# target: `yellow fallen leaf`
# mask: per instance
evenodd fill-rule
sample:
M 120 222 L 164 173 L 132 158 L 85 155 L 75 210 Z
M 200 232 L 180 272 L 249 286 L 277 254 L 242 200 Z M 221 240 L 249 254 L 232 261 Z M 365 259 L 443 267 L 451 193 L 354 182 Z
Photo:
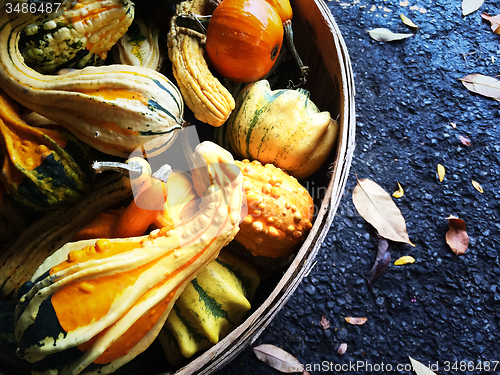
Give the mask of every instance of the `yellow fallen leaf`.
M 441 182 L 444 180 L 445 173 L 445 169 L 443 165 L 439 164 L 437 166 L 437 171 L 440 183 Z
M 481 193 L 485 192 L 484 191 L 481 185 L 476 181 L 472 180 L 472 184 L 475 189 Z
M 345 320 L 348 323 L 354 325 L 362 325 L 366 323 L 367 319 L 366 317 L 346 317 Z
M 410 264 L 415 262 L 415 260 L 413 257 L 409 256 L 405 256 L 401 257 L 395 261 L 394 265 L 399 265 Z
M 401 19 L 404 24 L 412 28 L 419 28 L 414 22 L 405 15 L 403 14 L 401 14 Z
M 399 190 L 398 190 L 393 193 L 393 197 L 398 198 L 400 198 L 404 196 L 404 191 L 402 187 L 398 181 L 397 183 L 399 187 Z

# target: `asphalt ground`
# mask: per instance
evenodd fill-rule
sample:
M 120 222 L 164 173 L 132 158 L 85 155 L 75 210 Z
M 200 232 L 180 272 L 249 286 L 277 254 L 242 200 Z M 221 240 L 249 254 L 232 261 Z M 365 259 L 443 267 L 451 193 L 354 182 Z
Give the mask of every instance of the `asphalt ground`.
M 410 356 L 441 374 L 485 374 L 500 373 L 499 322 L 500 316 L 499 208 L 500 196 L 500 107 L 497 101 L 468 92 L 459 79 L 473 72 L 495 77 L 499 72 L 500 38 L 481 17 L 482 12 L 495 15 L 500 13 L 500 2 L 487 0 L 477 12 L 463 17 L 460 0 L 358 0 L 326 1 L 341 31 L 349 50 L 355 77 L 357 122 L 356 145 L 349 179 L 338 211 L 317 258 L 318 262 L 277 316 L 252 346 L 271 344 L 282 348 L 297 357 L 312 374 L 331 373 L 360 374 L 393 373 L 410 374 Z M 357 212 L 352 203 L 352 192 L 357 183 L 356 177 L 372 179 L 390 193 L 398 189 L 397 181 L 404 187 L 405 195 L 395 201 L 406 221 L 409 236 L 415 246 L 390 242 L 391 264 L 369 289 L 366 280 L 377 255 L 377 233 Z M 277 372 L 258 360 L 250 347 L 216 374 L 221 375 L 272 374 Z M 466 253 L 457 257 L 445 242 L 449 215 L 457 216 L 466 222 L 470 243 Z M 380 26 L 401 33 L 412 33 L 399 18 L 403 13 L 420 27 L 413 36 L 403 41 L 384 43 L 373 41 L 366 31 Z M 414 257 L 415 263 L 395 267 L 394 261 L 405 254 Z M 347 324 L 344 317 L 367 317 L 367 323 L 359 326 Z M 445 179 L 440 183 L 436 173 L 437 163 L 446 168 Z M 347 343 L 347 351 L 342 356 L 336 352 L 341 343 Z M 326 330 L 319 324 L 324 315 L 331 326 Z M 479 182 L 485 192 L 481 193 L 472 186 L 472 180 Z M 470 146 L 463 145 L 460 136 L 470 139 Z

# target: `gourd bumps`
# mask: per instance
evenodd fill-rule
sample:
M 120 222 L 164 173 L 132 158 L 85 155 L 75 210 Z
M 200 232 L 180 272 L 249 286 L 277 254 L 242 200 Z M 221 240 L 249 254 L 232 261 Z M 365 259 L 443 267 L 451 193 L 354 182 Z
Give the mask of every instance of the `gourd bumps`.
M 248 214 L 240 225 L 240 230 L 235 239 L 254 255 L 274 258 L 286 256 L 292 253 L 298 243 L 302 242 L 311 228 L 314 208 L 312 198 L 304 187 L 298 183 L 297 179 L 271 164 L 262 165 L 258 160 L 251 161 L 245 160 L 235 162 L 244 176 L 244 188 L 246 192 L 248 210 Z

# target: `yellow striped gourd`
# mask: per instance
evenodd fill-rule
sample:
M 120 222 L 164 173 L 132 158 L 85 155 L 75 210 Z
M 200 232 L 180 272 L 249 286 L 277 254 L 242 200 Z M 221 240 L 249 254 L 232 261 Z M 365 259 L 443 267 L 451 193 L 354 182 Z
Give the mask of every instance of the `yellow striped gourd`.
M 160 152 L 168 146 L 184 123 L 183 118 L 184 105 L 180 92 L 164 75 L 150 69 L 123 65 L 113 65 L 98 67 L 89 67 L 60 75 L 43 75 L 30 68 L 24 63 L 18 44 L 19 36 L 26 26 L 31 24 L 36 16 L 29 14 L 22 14 L 15 17 L 9 17 L 4 8 L 0 8 L 0 85 L 7 94 L 24 106 L 65 127 L 81 140 L 104 153 L 124 157 L 128 157 L 131 152 L 140 147 L 150 156 Z

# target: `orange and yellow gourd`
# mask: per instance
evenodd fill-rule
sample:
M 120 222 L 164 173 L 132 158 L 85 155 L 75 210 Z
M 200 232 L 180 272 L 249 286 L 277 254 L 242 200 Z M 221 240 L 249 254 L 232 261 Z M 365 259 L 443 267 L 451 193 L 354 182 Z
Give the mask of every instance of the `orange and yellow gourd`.
M 274 258 L 287 256 L 291 254 L 298 244 L 304 240 L 312 227 L 312 223 L 314 211 L 313 199 L 305 188 L 293 177 L 271 164 L 262 165 L 258 160 L 251 161 L 245 160 L 236 162 L 244 177 L 244 187 L 247 199 L 248 214 L 243 221 L 239 233 L 234 239 L 255 255 Z
M 194 157 L 193 184 L 197 192 L 204 192 L 198 213 L 192 218 L 177 225 L 152 231 L 149 235 L 139 237 L 83 240 L 66 244 L 43 263 L 32 278 L 32 284 L 21 298 L 16 311 L 16 338 L 19 343 L 19 354 L 32 363 L 35 371 L 51 370 L 53 374 L 73 373 L 100 374 L 111 373 L 146 349 L 156 337 L 180 294 L 205 266 L 216 258 L 221 248 L 233 239 L 238 230 L 244 206 L 243 177 L 229 153 L 211 142 L 204 142 L 195 149 Z

